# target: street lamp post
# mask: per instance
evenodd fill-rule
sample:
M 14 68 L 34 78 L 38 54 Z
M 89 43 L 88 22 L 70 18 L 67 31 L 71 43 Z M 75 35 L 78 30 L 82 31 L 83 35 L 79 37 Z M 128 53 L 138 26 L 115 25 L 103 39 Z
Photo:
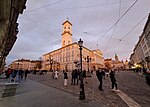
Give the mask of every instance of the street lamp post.
M 80 53 L 80 61 L 81 67 L 80 71 L 81 69 L 80 74 L 80 91 L 79 100 L 84 100 L 85 98 L 85 94 L 84 87 L 83 78 L 82 65 L 82 53 L 83 41 L 82 42 L 80 37 L 80 40 L 78 42 Z

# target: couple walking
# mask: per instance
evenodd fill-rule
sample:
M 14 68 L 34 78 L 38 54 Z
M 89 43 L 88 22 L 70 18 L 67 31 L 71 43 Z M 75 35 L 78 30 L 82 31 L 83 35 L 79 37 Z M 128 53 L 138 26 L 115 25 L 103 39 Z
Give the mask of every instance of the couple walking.
M 100 91 L 103 91 L 103 87 L 102 89 L 103 83 L 103 78 L 105 75 L 105 71 L 100 69 L 99 69 L 96 71 L 96 75 L 100 83 L 98 88 L 99 88 Z M 112 89 L 113 91 L 115 86 L 116 90 L 118 90 L 118 89 L 115 76 L 115 71 L 111 70 L 111 72 L 109 74 L 112 84 Z

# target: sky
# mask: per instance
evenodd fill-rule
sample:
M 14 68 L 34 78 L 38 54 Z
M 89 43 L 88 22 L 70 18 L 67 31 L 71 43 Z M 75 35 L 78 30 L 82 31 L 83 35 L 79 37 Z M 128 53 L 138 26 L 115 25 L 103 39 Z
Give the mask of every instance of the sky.
M 21 58 L 34 60 L 39 59 L 43 55 L 47 53 L 57 49 L 61 47 L 62 23 L 68 19 L 72 24 L 73 42 L 77 42 L 81 38 L 83 41 L 83 45 L 88 48 L 92 50 L 98 49 L 102 51 L 104 58 L 114 58 L 114 55 L 117 54 L 120 60 L 128 60 L 135 46 L 138 41 L 139 37 L 142 33 L 150 11 L 150 0 L 27 0 L 26 7 L 23 13 L 19 16 L 18 20 L 19 26 L 19 32 L 17 36 L 18 37 L 15 43 L 6 60 L 6 64 L 10 64 L 13 61 Z

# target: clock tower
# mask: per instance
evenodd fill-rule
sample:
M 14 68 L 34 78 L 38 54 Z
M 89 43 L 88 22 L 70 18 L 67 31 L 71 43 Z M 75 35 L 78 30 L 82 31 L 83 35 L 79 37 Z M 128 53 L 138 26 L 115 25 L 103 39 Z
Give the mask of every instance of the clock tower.
M 64 47 L 67 45 L 72 44 L 72 25 L 68 20 L 68 19 L 62 24 L 63 28 L 61 36 L 62 35 L 61 43 L 63 48 Z

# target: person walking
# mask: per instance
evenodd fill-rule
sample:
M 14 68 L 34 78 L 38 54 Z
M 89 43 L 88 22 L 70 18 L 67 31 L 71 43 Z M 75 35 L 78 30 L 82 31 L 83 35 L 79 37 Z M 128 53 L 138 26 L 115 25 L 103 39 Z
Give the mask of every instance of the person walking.
M 65 72 L 64 70 L 64 86 L 68 85 L 67 84 L 68 76 L 67 71 Z
M 58 79 L 58 70 L 57 70 L 53 73 L 55 73 L 54 76 L 55 79 Z
M 76 81 L 76 70 L 73 70 L 71 74 L 72 76 L 71 81 L 71 85 L 75 85 Z
M 54 79 L 55 75 L 55 71 L 53 69 L 52 72 L 51 78 Z
M 87 78 L 86 71 L 84 68 L 83 72 L 82 76 L 83 74 L 83 78 L 86 84 L 88 83 L 87 79 L 86 76 Z
M 14 82 L 15 80 L 16 75 L 17 71 L 18 70 L 13 69 L 15 70 L 12 69 L 12 71 L 9 77 L 9 82 Z
M 6 74 L 5 72 L 6 78 L 9 78 L 13 71 L 12 69 L 8 68 L 8 70 L 6 70 Z
M 146 82 L 150 87 L 150 71 L 148 67 L 146 70 L 145 79 L 146 77 Z
M 115 71 L 111 70 L 110 74 L 110 78 L 112 83 L 112 90 L 114 90 L 114 86 L 118 92 L 118 89 L 115 76 Z
M 25 79 L 26 79 L 29 72 L 28 69 L 25 71 Z
M 22 80 L 24 76 L 24 72 L 21 68 L 20 72 L 21 80 Z
M 100 83 L 98 88 L 99 88 L 100 91 L 103 91 L 102 84 L 103 86 L 103 80 L 102 82 L 103 77 L 103 73 L 101 72 L 100 68 L 96 71 L 96 75 Z
M 77 82 L 77 86 L 80 80 L 80 71 L 76 69 Z
M 16 78 L 15 82 L 18 82 L 19 83 L 21 79 L 20 72 L 20 70 L 18 69 L 16 74 Z

